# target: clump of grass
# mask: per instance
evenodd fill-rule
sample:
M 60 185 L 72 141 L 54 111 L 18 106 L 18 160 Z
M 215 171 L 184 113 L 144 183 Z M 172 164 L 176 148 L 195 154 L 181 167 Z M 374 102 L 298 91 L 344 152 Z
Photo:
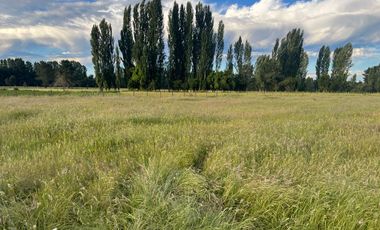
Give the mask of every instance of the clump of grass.
M 96 91 L 78 90 L 25 90 L 21 88 L 17 91 L 0 89 L 0 229 L 68 229 L 87 228 L 110 229 L 341 229 L 380 229 L 379 203 L 380 197 L 380 143 L 379 95 L 333 94 L 261 93 L 221 93 L 217 96 L 198 93 L 192 96 L 181 93 L 136 93 L 128 92 L 100 95 Z

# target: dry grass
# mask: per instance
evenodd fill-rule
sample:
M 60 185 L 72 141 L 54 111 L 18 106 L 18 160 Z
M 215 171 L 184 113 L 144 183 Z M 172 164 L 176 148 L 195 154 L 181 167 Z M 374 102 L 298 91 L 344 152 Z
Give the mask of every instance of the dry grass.
M 114 229 L 365 229 L 380 229 L 380 95 L 339 94 L 253 93 L 210 93 L 190 96 L 182 93 L 141 93 L 123 92 L 119 94 L 100 96 L 93 93 L 67 93 L 63 96 L 32 96 L 21 89 L 18 95 L 0 96 L 0 228 L 33 229 L 62 229 L 85 228 Z

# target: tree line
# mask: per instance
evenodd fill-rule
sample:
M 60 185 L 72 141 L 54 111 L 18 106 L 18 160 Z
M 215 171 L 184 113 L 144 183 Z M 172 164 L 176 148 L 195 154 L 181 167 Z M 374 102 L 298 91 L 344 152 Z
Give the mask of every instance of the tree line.
M 126 7 L 124 11 L 123 24 L 116 47 L 112 33 L 112 26 L 103 19 L 99 25 L 94 25 L 91 34 L 91 44 L 97 84 L 101 90 L 106 89 L 125 87 L 146 90 L 164 89 L 175 90 L 235 90 L 244 91 L 248 90 L 271 91 L 320 91 L 324 92 L 367 91 L 378 91 L 378 75 L 379 67 L 370 68 L 365 74 L 364 82 L 357 82 L 356 75 L 349 79 L 353 50 L 351 43 L 336 49 L 333 53 L 328 46 L 323 46 L 320 50 L 316 66 L 316 80 L 307 76 L 307 68 L 309 64 L 308 54 L 304 51 L 304 32 L 299 28 L 291 30 L 283 39 L 277 39 L 271 55 L 261 55 L 257 59 L 254 67 L 252 63 L 252 45 L 240 37 L 237 41 L 229 46 L 225 62 L 226 67 L 222 68 L 225 47 L 224 36 L 224 24 L 221 20 L 214 32 L 214 17 L 209 5 L 198 3 L 194 9 L 190 2 L 180 5 L 175 2 L 169 12 L 168 27 L 167 51 L 165 53 L 163 16 L 161 0 L 152 0 L 147 2 L 144 0 L 138 4 Z
M 0 86 L 34 86 L 53 87 L 51 86 L 60 87 L 96 87 L 94 76 L 87 76 L 87 70 L 85 66 L 75 61 L 63 60 L 59 62 L 55 61 L 41 61 L 33 64 L 20 58 L 0 60 Z

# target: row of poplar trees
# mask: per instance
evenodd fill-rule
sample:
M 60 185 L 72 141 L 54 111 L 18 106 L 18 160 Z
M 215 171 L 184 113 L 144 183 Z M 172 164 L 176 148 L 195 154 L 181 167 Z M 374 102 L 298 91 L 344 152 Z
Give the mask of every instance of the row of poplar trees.
M 106 89 L 125 87 L 127 86 L 132 88 L 151 89 L 161 88 L 164 80 L 165 74 L 164 64 L 165 59 L 164 46 L 164 29 L 162 7 L 160 0 L 153 0 L 147 3 L 143 2 L 134 6 L 133 11 L 133 21 L 132 18 L 132 8 L 130 5 L 124 12 L 123 27 L 121 31 L 120 38 L 116 50 L 112 33 L 112 26 L 103 19 L 99 25 L 94 25 L 91 32 L 92 61 L 94 65 L 97 84 L 101 90 Z M 121 66 L 122 62 L 123 68 Z
M 125 8 L 123 20 L 123 25 L 116 48 L 112 32 L 112 26 L 103 19 L 99 25 L 94 25 L 91 32 L 91 46 L 97 84 L 101 90 L 106 89 L 125 87 L 142 89 L 205 90 L 215 89 L 228 90 L 242 90 L 247 88 L 248 80 L 252 75 L 253 69 L 251 62 L 252 46 L 247 42 L 243 44 L 241 37 L 233 48 L 232 44 L 228 58 L 229 62 L 225 70 L 221 71 L 224 46 L 224 25 L 221 20 L 215 33 L 214 28 L 214 19 L 210 7 L 199 2 L 194 9 L 190 2 L 184 5 L 178 5 L 175 1 L 169 13 L 168 34 L 168 58 L 165 57 L 163 12 L 160 0 L 152 0 L 148 2 L 143 1 L 139 4 Z
M 199 2 L 194 8 L 190 2 L 184 5 L 180 5 L 175 2 L 169 13 L 168 24 L 168 49 L 165 53 L 164 34 L 164 23 L 161 0 L 152 0 L 148 2 L 143 1 L 139 4 L 125 8 L 120 38 L 115 48 L 115 43 L 112 33 L 112 26 L 103 19 L 99 25 L 94 25 L 91 32 L 91 42 L 96 81 L 101 90 L 122 87 L 153 90 L 158 89 L 181 90 L 242 90 L 283 91 L 347 91 L 349 84 L 347 80 L 352 63 L 352 44 L 334 50 L 332 68 L 330 68 L 331 54 L 329 47 L 323 46 L 320 51 L 316 66 L 317 79 L 307 78 L 308 56 L 304 49 L 304 32 L 300 29 L 294 29 L 281 39 L 277 39 L 271 55 L 262 55 L 257 58 L 255 68 L 252 64 L 252 45 L 247 41 L 243 41 L 241 37 L 228 48 L 225 68 L 221 70 L 224 47 L 224 25 L 222 21 L 218 22 L 217 31 L 214 31 L 214 19 L 210 7 Z M 168 58 L 164 57 L 167 52 Z

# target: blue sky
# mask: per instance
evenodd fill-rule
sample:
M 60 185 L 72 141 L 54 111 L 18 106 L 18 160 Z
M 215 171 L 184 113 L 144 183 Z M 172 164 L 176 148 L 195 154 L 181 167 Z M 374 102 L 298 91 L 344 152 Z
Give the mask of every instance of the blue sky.
M 367 67 L 380 64 L 380 0 L 312 0 L 306 1 L 280 0 L 204 0 L 203 2 L 211 4 L 216 21 L 223 20 L 226 26 L 226 46 L 235 41 L 240 35 L 245 39 L 250 41 L 254 48 L 254 56 L 269 53 L 276 38 L 285 36 L 290 29 L 297 27 L 304 29 L 305 33 L 305 48 L 310 57 L 309 75 L 314 77 L 316 56 L 321 45 L 328 45 L 333 49 L 343 45 L 348 42 L 353 42 L 354 52 L 352 73 L 361 74 Z M 139 0 L 18 0 L 10 1 L 0 0 L 0 58 L 19 57 L 33 61 L 70 59 L 80 61 L 88 67 L 89 73 L 93 72 L 92 68 L 89 41 L 89 36 L 92 25 L 99 22 L 103 16 L 112 23 L 115 37 L 117 40 L 122 21 L 122 13 L 124 6 L 135 3 Z M 163 0 L 165 17 L 174 0 Z M 177 2 L 184 3 L 188 0 L 177 0 Z M 195 4 L 199 0 L 189 0 Z

